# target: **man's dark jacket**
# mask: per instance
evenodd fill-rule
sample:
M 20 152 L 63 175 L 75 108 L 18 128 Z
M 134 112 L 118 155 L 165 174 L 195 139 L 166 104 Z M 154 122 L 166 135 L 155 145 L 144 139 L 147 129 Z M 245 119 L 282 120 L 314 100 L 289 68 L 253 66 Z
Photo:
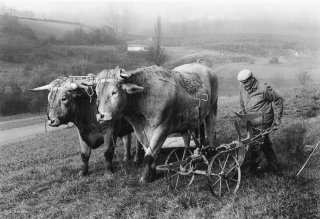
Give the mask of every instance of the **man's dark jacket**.
M 246 113 L 255 112 L 259 112 L 263 113 L 263 126 L 268 127 L 272 125 L 274 119 L 281 119 L 283 111 L 283 98 L 274 90 L 267 83 L 263 83 L 256 79 L 255 80 L 250 90 L 245 90 L 242 83 L 240 83 L 240 105 L 241 111 Z M 261 125 L 262 118 L 258 118 L 252 121 L 251 120 L 251 125 L 256 126 Z M 274 103 L 274 106 L 271 104 Z

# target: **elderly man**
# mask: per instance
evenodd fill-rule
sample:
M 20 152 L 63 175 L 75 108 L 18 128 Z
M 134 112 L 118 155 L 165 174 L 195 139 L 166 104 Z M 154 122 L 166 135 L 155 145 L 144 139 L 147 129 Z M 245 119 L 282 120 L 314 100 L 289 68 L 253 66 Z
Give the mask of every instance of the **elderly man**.
M 239 72 L 237 78 L 240 83 L 240 103 L 241 113 L 260 112 L 262 113 L 263 117 L 253 120 L 249 123 L 253 127 L 266 129 L 273 125 L 277 126 L 281 124 L 281 119 L 283 111 L 283 98 L 274 90 L 267 83 L 263 83 L 256 79 L 253 75 L 252 70 L 246 69 Z M 272 143 L 268 135 L 266 135 L 263 142 L 261 148 L 269 164 L 277 175 L 282 175 L 282 172 L 278 165 L 275 153 L 272 147 Z M 258 151 L 253 149 L 251 152 L 252 156 L 252 160 L 257 160 L 260 154 Z M 258 169 L 260 164 L 256 163 L 250 168 L 254 171 Z

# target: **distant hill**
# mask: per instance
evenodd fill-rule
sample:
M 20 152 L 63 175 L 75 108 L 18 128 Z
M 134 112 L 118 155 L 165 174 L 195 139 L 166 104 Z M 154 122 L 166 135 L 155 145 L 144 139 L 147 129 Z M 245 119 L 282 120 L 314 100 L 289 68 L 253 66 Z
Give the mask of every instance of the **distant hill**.
M 315 50 L 320 48 L 320 26 L 316 24 L 289 23 L 285 23 L 280 21 L 276 22 L 261 20 L 193 20 L 166 24 L 164 27 L 164 44 L 170 46 L 201 46 L 205 48 L 209 47 L 216 50 L 225 50 L 234 52 L 247 53 L 251 51 L 256 50 L 253 55 L 266 55 L 264 49 L 266 48 L 279 49 L 311 49 Z M 243 44 L 242 48 L 236 47 Z M 244 47 L 250 47 L 248 49 Z
M 5 15 L 0 15 L 0 19 L 6 19 L 6 17 L 10 17 L 13 19 L 17 19 L 21 25 L 27 26 L 30 27 L 37 37 L 41 39 L 47 38 L 51 36 L 53 36 L 57 38 L 61 38 L 62 37 L 66 34 L 80 28 L 85 32 L 89 32 L 93 30 L 98 29 L 98 27 L 91 26 L 77 22 L 64 21 L 62 20 L 45 19 L 30 17 L 13 16 Z M 109 34 L 113 36 L 114 32 L 112 28 L 108 26 L 103 26 L 103 29 Z

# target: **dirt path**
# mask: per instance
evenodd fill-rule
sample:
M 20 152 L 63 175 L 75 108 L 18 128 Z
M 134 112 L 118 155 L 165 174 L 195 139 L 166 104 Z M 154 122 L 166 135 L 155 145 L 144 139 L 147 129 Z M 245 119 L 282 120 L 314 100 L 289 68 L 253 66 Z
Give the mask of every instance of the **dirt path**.
M 0 145 L 8 143 L 16 142 L 27 138 L 34 137 L 36 134 L 45 133 L 45 128 L 46 116 L 31 116 L 33 117 L 14 119 L 0 122 Z M 181 137 L 176 138 L 170 138 L 165 142 L 164 147 L 183 146 L 183 142 Z M 235 101 L 237 97 L 219 97 L 219 105 L 224 105 Z M 67 127 L 66 125 L 56 128 L 51 127 L 47 126 L 47 132 L 51 132 L 60 130 Z
M 45 121 L 43 117 L 44 116 L 37 116 L 28 118 L 21 119 L 17 119 L 8 121 L 0 122 L 0 145 L 2 145 L 8 143 L 16 142 L 27 138 L 34 137 L 34 135 L 41 133 L 45 133 Z M 47 126 L 47 132 L 51 132 L 55 131 L 60 130 L 67 127 L 68 126 L 63 126 L 56 128 L 51 127 Z

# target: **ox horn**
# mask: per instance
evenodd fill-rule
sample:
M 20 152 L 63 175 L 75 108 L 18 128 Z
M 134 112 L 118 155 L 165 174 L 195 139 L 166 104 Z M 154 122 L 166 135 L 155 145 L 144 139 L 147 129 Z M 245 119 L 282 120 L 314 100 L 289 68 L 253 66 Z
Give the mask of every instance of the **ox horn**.
M 29 90 L 32 91 L 36 91 L 45 90 L 49 90 L 53 87 L 52 86 L 51 84 L 49 84 L 39 87 L 31 89 Z
M 130 78 L 130 75 L 126 73 L 124 72 L 126 72 L 125 69 L 119 68 L 117 65 L 116 70 L 118 70 L 118 74 L 120 74 L 117 76 L 123 79 L 127 79 Z
M 130 75 L 120 70 L 120 77 L 124 79 L 126 79 L 130 78 Z

